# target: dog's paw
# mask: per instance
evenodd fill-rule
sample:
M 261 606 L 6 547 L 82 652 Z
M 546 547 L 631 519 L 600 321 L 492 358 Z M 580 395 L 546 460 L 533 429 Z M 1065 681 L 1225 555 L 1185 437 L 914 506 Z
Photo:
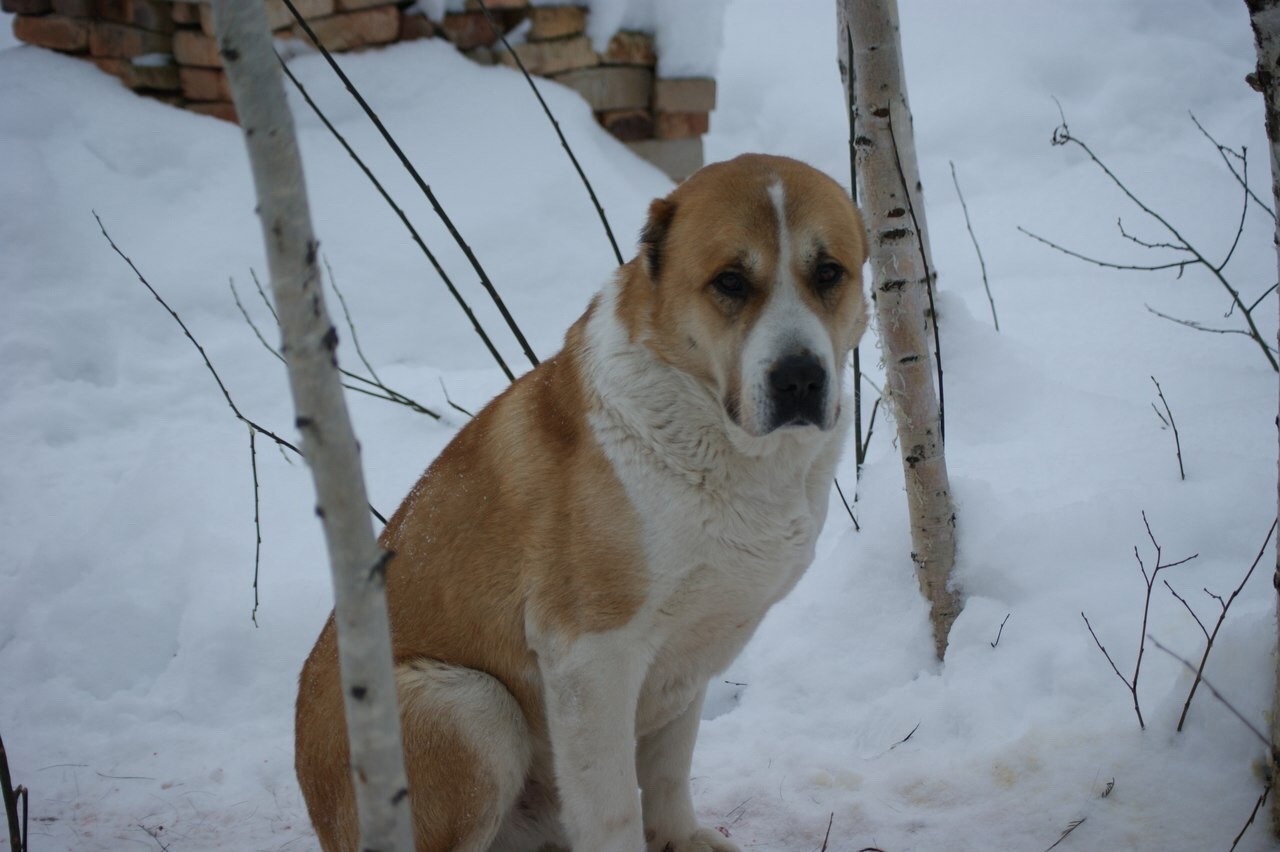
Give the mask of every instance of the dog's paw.
M 667 839 L 659 837 L 647 842 L 646 852 L 742 852 L 739 847 L 718 830 L 705 828 L 698 828 L 690 835 L 682 839 Z

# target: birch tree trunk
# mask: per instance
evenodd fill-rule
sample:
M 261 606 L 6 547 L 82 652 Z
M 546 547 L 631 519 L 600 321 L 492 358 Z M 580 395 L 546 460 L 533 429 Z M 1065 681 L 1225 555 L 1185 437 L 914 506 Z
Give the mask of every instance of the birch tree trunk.
M 960 598 L 949 582 L 955 556 L 955 519 L 943 447 L 938 400 L 928 342 L 931 263 L 899 43 L 896 0 L 837 0 L 839 49 L 847 99 L 854 111 L 856 172 L 869 237 L 872 290 L 884 354 L 887 393 L 894 412 L 905 477 L 914 562 L 923 594 L 929 600 L 937 657 L 944 657 L 951 625 L 960 611 Z
M 1280 206 L 1280 0 L 1246 0 L 1251 19 L 1257 54 L 1257 85 L 1264 96 L 1265 127 L 1269 143 L 1273 191 L 1276 204 Z M 1272 654 L 1277 667 L 1272 706 L 1270 736 L 1271 741 L 1270 772 L 1273 786 L 1280 778 L 1280 764 L 1277 760 L 1276 744 L 1280 742 L 1280 655 Z M 1280 837 L 1280 796 L 1274 788 L 1271 797 L 1272 832 Z M 1280 221 L 1277 221 L 1274 241 L 1277 251 L 1277 268 L 1280 273 Z M 1280 593 L 1280 547 L 1278 543 L 1276 570 L 1274 577 L 1275 589 Z M 1277 511 L 1280 511 L 1280 467 L 1278 467 Z M 1280 615 L 1280 594 L 1275 601 Z M 1280 464 L 1280 446 L 1278 446 L 1278 464 Z M 1280 412 L 1276 422 L 1280 429 Z
M 358 449 L 343 396 L 336 361 L 337 334 L 325 307 L 299 152 L 262 0 L 212 0 L 218 42 L 251 161 L 272 286 L 279 317 L 297 423 L 317 494 L 316 512 L 322 523 L 332 569 L 341 672 L 353 778 L 359 816 L 360 848 L 369 852 L 408 852 L 413 846 L 385 597 L 386 554 L 376 545 Z

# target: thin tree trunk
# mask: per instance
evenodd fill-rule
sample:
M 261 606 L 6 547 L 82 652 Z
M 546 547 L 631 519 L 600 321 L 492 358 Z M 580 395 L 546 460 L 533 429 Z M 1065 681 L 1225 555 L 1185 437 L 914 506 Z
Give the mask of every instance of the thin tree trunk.
M 929 348 L 929 293 L 931 269 L 909 111 L 907 107 L 898 34 L 896 0 L 838 0 L 838 41 L 843 55 L 852 47 L 852 56 L 844 59 L 846 87 L 852 86 L 858 183 L 869 234 L 872 289 L 884 353 L 887 393 L 894 409 L 903 462 L 912 538 L 912 554 L 923 593 L 929 601 L 937 655 L 943 659 L 950 628 L 960 610 L 960 598 L 949 582 L 955 555 L 955 519 L 944 453 L 938 400 Z
M 1246 0 L 1251 19 L 1257 54 L 1256 84 L 1264 96 L 1265 127 L 1269 143 L 1273 191 L 1276 204 L 1280 206 L 1280 0 Z M 1277 667 L 1274 691 L 1270 733 L 1272 748 L 1270 763 L 1272 785 L 1280 776 L 1280 765 L 1276 758 L 1276 744 L 1280 742 L 1280 656 L 1273 654 Z M 1280 837 L 1280 794 L 1271 796 L 1272 831 Z M 1277 267 L 1280 272 L 1280 222 L 1278 220 L 1274 239 L 1277 251 Z M 1275 588 L 1280 592 L 1280 546 L 1278 544 L 1276 570 L 1274 577 Z M 1278 467 L 1277 491 L 1277 508 L 1280 512 L 1280 467 Z M 1277 596 L 1277 608 L 1280 613 L 1280 595 Z M 1276 422 L 1280 429 L 1280 413 Z
M 377 546 L 368 509 L 359 451 L 342 393 L 336 358 L 337 334 L 325 307 L 299 152 L 262 0 L 212 0 L 216 33 L 249 153 L 296 416 L 317 493 L 316 513 L 321 519 L 332 568 L 343 690 L 362 851 L 407 852 L 413 847 L 385 598 L 385 554 Z

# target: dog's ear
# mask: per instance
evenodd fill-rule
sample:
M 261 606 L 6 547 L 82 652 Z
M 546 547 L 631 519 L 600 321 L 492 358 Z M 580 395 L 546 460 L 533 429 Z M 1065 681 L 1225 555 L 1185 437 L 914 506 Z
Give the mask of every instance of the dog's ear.
M 648 220 L 641 233 L 640 248 L 646 270 L 650 279 L 656 283 L 661 272 L 666 236 L 675 213 L 676 208 L 675 204 L 665 199 L 656 199 L 650 204 Z

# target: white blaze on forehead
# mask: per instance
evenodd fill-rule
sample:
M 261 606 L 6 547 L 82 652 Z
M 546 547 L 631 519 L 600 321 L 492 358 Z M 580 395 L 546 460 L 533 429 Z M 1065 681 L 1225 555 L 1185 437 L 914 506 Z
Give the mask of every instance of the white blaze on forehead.
M 804 299 L 794 273 L 793 234 L 787 223 L 785 189 L 780 179 L 775 179 L 766 189 L 776 215 L 776 262 L 769 299 L 744 343 L 741 366 L 741 417 L 748 432 L 763 430 L 769 420 L 773 403 L 768 374 L 778 360 L 786 356 L 806 352 L 816 357 L 827 373 L 826 419 L 829 423 L 834 415 L 838 385 L 833 342 L 824 325 Z

